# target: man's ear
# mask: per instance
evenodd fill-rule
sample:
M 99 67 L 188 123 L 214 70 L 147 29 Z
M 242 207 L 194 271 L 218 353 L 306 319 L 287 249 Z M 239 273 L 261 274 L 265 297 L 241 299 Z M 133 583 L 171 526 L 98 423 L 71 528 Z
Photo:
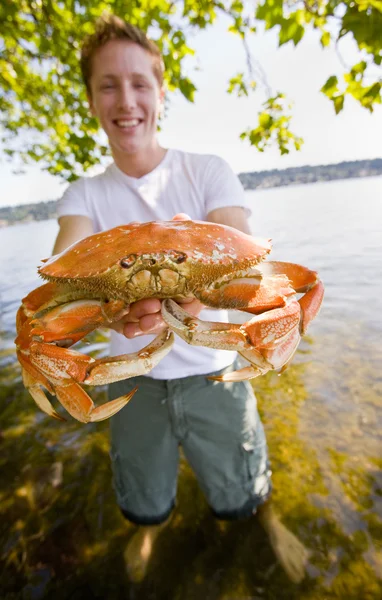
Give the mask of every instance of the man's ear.
M 96 117 L 97 116 L 93 101 L 91 96 L 88 91 L 87 94 L 87 98 L 89 106 L 90 111 L 92 115 L 92 116 Z
M 165 98 L 166 92 L 164 86 L 162 86 L 159 93 L 159 100 L 160 104 L 159 113 L 159 117 L 162 117 L 164 113 Z

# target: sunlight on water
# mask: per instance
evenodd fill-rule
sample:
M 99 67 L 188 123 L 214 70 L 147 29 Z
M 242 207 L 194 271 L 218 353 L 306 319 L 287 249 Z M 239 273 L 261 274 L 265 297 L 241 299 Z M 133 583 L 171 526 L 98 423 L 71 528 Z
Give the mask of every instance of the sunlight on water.
M 122 552 L 134 528 L 126 524 L 116 507 L 111 482 L 107 423 L 82 425 L 71 419 L 60 424 L 41 413 L 23 387 L 13 351 L 14 317 L 21 297 L 38 284 L 36 265 L 50 253 L 57 230 L 56 222 L 31 223 L 0 230 L 0 266 L 2 282 L 0 299 L 1 355 L 1 451 L 0 526 L 1 559 L 0 596 L 9 599 L 133 598 L 139 600 L 322 600 L 379 600 L 382 596 L 382 545 L 381 408 L 382 388 L 381 303 L 382 177 L 251 192 L 247 195 L 253 207 L 253 234 L 273 238 L 272 258 L 302 263 L 319 271 L 326 286 L 324 307 L 301 344 L 293 364 L 281 377 L 274 373 L 253 381 L 268 436 L 274 483 L 274 501 L 286 525 L 302 540 L 311 553 L 308 577 L 299 587 L 289 582 L 277 563 L 269 545 L 255 519 L 221 525 L 213 519 L 188 465 L 184 461 L 181 467 L 177 509 L 168 530 L 159 539 L 146 582 L 134 588 L 124 573 Z M 96 331 L 84 351 L 105 352 L 105 336 Z M 105 400 L 104 389 L 90 392 L 97 404 Z

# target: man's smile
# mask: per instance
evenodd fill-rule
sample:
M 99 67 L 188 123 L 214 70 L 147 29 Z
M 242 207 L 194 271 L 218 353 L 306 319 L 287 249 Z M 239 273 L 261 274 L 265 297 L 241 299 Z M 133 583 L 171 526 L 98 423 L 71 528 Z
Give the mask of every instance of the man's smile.
M 132 119 L 120 118 L 121 119 L 117 119 L 113 120 L 113 124 L 122 129 L 132 129 L 137 127 L 143 120 L 141 119 L 136 118 Z

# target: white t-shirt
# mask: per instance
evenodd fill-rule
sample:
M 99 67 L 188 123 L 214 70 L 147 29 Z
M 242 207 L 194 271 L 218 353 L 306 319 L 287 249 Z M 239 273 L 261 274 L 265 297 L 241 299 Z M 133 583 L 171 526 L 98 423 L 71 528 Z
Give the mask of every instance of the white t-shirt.
M 81 215 L 89 217 L 93 221 L 95 233 L 101 231 L 134 221 L 170 220 L 174 215 L 180 212 L 187 213 L 193 220 L 206 220 L 207 215 L 214 209 L 232 206 L 243 207 L 250 214 L 242 186 L 239 180 L 225 161 L 217 156 L 196 154 L 169 149 L 162 161 L 153 171 L 138 179 L 126 175 L 113 163 L 101 174 L 94 177 L 81 178 L 69 186 L 58 203 L 58 216 Z M 170 379 L 208 373 L 225 368 L 233 362 L 237 353 L 230 351 L 191 346 L 175 335 L 175 342 L 171 352 L 147 375 L 157 379 Z M 152 340 L 155 336 L 143 336 L 133 339 L 128 339 L 112 330 L 110 352 L 112 356 L 138 351 Z M 205 309 L 199 315 L 202 320 L 223 322 L 228 320 L 228 312 Z

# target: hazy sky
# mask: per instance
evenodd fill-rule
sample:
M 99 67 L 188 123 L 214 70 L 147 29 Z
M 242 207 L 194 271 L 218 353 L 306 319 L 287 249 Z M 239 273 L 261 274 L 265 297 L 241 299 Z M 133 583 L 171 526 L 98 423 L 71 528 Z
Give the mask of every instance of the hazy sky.
M 256 115 L 265 97 L 260 91 L 249 98 L 239 99 L 225 93 L 229 77 L 245 69 L 245 55 L 239 38 L 226 32 L 226 22 L 220 21 L 213 29 L 197 34 L 190 44 L 196 51 L 196 61 L 189 60 L 189 74 L 198 88 L 194 104 L 189 103 L 178 94 L 172 95 L 167 117 L 162 124 L 162 130 L 159 137 L 162 145 L 195 152 L 218 154 L 227 160 L 235 172 L 279 169 L 307 164 L 323 164 L 382 156 L 382 107 L 378 106 L 372 115 L 350 98 L 345 99 L 345 110 L 336 117 L 331 102 L 318 91 L 332 73 L 339 75 L 343 72 L 340 58 L 334 49 L 322 49 L 319 43 L 319 33 L 309 32 L 296 49 L 291 42 L 278 49 L 277 32 L 270 31 L 253 35 L 250 45 L 253 55 L 262 65 L 272 90 L 284 92 L 293 104 L 293 119 L 291 128 L 294 133 L 304 138 L 305 142 L 300 152 L 293 151 L 282 158 L 275 147 L 262 153 L 239 139 L 239 134 L 248 127 L 256 125 Z M 10 164 L 0 158 L 1 206 L 20 204 L 58 198 L 67 185 L 36 167 L 29 168 L 26 175 L 14 175 Z M 342 61 L 350 65 L 359 60 L 352 41 L 345 38 L 339 46 Z M 197 71 L 191 69 L 197 65 L 202 69 Z

